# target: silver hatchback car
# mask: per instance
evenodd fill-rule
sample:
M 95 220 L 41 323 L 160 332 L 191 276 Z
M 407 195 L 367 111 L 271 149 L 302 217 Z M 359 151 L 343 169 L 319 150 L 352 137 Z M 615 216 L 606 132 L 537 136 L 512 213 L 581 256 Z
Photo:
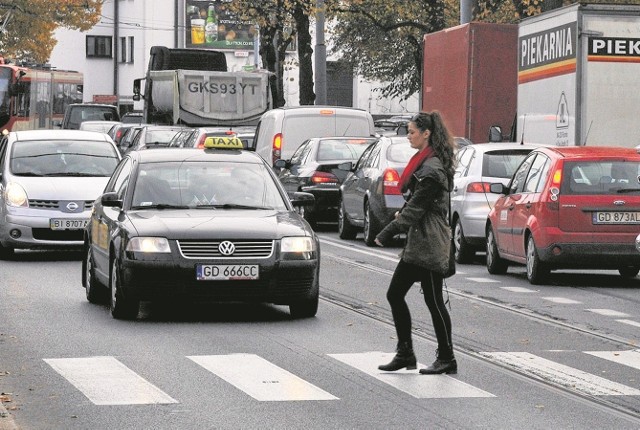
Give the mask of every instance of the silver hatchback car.
M 94 201 L 102 192 L 120 159 L 119 152 L 110 137 L 104 133 L 74 130 L 35 130 L 10 132 L 0 140 L 0 258 L 9 258 L 15 249 L 27 249 L 73 247 L 82 247 L 84 228 L 88 222 Z
M 506 185 L 521 162 L 529 152 L 541 145 L 535 144 L 524 144 L 512 142 L 470 144 L 459 149 L 456 154 L 457 164 L 451 197 L 452 224 L 454 228 L 454 241 L 456 249 L 456 262 L 463 264 L 472 262 L 477 251 L 484 251 L 486 242 L 485 235 L 485 228 L 487 217 L 499 195 L 490 193 L 489 187 L 491 183 L 501 182 Z

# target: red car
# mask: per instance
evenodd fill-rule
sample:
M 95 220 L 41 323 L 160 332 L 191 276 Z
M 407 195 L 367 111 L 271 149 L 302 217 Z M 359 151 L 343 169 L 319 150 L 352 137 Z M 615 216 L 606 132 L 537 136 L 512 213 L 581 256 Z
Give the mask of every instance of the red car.
M 581 146 L 577 147 L 543 147 L 533 150 L 521 163 L 507 186 L 499 183 L 491 184 L 491 192 L 502 194 L 490 212 L 486 224 L 487 255 L 486 266 L 490 274 L 504 274 L 511 263 L 527 264 L 527 277 L 531 284 L 543 284 L 553 269 L 615 269 L 624 277 L 634 277 L 640 272 L 640 255 L 635 247 L 635 240 L 640 230 L 640 154 L 634 148 Z

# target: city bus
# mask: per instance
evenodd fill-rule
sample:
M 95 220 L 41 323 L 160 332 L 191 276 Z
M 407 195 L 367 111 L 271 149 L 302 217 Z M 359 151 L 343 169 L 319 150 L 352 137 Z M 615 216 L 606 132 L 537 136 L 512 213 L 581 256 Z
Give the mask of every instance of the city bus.
M 81 72 L 25 67 L 6 63 L 0 56 L 0 132 L 34 129 L 51 129 L 62 121 L 63 115 L 67 105 L 73 103 L 83 103 L 83 76 Z

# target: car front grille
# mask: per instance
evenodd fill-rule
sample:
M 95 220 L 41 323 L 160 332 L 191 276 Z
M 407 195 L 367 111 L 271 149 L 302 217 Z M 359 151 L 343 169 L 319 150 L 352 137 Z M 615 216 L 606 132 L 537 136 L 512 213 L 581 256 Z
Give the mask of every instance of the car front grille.
M 29 201 L 29 207 L 37 209 L 59 209 L 59 200 L 40 200 L 34 199 Z M 94 202 L 93 200 L 89 200 L 84 202 L 84 209 L 82 210 L 87 210 L 92 208 Z
M 235 246 L 235 250 L 232 255 L 223 255 L 220 251 L 219 247 L 223 240 L 210 241 L 192 240 L 180 240 L 178 244 L 180 251 L 185 258 L 267 258 L 271 256 L 273 252 L 274 242 L 271 240 L 260 241 L 228 240 Z

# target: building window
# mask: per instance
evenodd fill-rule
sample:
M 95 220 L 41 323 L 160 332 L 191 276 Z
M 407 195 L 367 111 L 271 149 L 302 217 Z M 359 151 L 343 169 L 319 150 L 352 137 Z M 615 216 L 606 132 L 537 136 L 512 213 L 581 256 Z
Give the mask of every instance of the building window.
M 112 58 L 112 37 L 108 36 L 86 36 L 86 57 L 103 58 Z
M 135 37 L 132 36 L 128 37 L 129 44 L 128 55 L 128 61 L 129 63 L 133 63 L 134 61 L 134 38 Z
M 126 37 L 121 37 L 120 40 L 120 50 L 119 54 L 120 60 L 118 60 L 122 63 L 126 63 L 127 61 L 127 48 Z

